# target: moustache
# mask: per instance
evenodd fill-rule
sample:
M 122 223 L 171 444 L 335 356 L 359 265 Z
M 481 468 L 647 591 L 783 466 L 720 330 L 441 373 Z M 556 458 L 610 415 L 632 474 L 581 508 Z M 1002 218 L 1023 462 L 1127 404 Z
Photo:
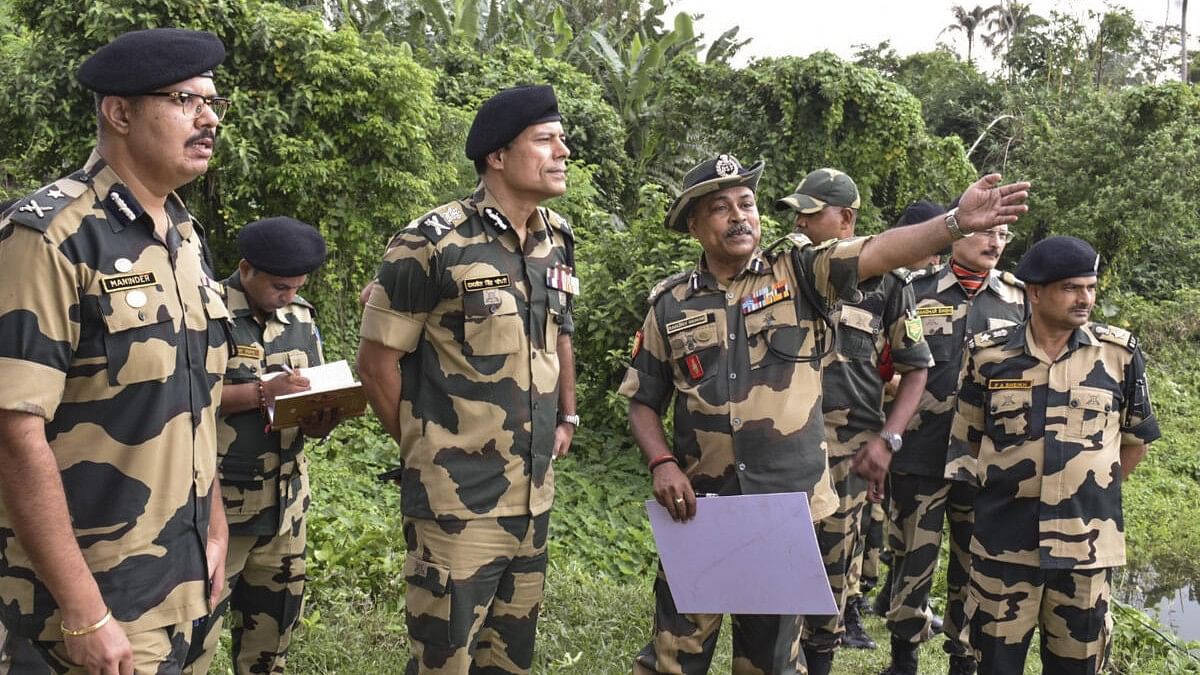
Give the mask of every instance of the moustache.
M 741 223 L 730 228 L 724 234 L 725 238 L 729 238 L 742 235 L 752 235 L 753 232 L 751 227 L 745 223 Z
M 187 140 L 187 144 L 191 144 L 203 140 L 209 140 L 215 144 L 216 135 L 214 130 L 210 129 L 204 129 L 199 132 Z

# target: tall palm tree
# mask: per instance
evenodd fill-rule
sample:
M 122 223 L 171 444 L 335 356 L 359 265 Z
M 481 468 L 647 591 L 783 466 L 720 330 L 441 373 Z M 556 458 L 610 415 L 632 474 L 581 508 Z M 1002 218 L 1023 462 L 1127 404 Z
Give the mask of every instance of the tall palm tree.
M 973 64 L 973 45 L 977 29 L 981 28 L 990 11 L 977 4 L 972 10 L 966 10 L 960 5 L 956 5 L 951 8 L 955 21 L 947 27 L 947 30 L 958 31 L 965 33 L 967 40 L 967 58 L 968 64 Z
M 984 44 L 993 48 L 993 55 L 1000 57 L 1002 52 L 1006 55 L 1011 46 L 1012 40 L 1027 29 L 1047 23 L 1044 18 L 1032 12 L 1031 7 L 1027 4 L 1019 2 L 997 4 L 987 9 L 987 13 L 991 18 L 987 21 L 987 26 L 990 31 L 982 37 Z

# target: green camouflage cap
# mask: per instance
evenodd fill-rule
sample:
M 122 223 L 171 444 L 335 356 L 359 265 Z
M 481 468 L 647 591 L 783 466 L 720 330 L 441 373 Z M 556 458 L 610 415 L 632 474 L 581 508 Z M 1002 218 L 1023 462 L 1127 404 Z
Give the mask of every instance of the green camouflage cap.
M 849 207 L 857 209 L 860 205 L 860 196 L 854 181 L 844 172 L 830 168 L 822 168 L 809 173 L 797 187 L 793 194 L 775 201 L 776 210 L 793 210 L 799 213 L 809 214 L 818 212 L 827 206 Z
M 761 160 L 747 169 L 731 154 L 721 154 L 714 158 L 704 161 L 688 171 L 684 178 L 682 192 L 669 209 L 664 224 L 666 228 L 681 232 L 687 232 L 686 217 L 696 200 L 707 194 L 729 188 L 744 185 L 755 191 L 766 162 Z

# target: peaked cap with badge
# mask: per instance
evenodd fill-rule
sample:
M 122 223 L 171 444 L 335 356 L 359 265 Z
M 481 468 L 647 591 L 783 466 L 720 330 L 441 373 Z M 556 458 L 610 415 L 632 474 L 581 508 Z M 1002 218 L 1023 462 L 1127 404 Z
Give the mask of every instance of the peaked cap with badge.
M 746 169 L 732 154 L 721 154 L 716 157 L 702 162 L 688 171 L 684 178 L 682 191 L 668 211 L 664 223 L 666 228 L 681 232 L 687 232 L 687 216 L 697 200 L 705 195 L 732 187 L 745 186 L 755 191 L 765 165 L 763 160 Z
M 298 277 L 311 273 L 323 264 L 327 253 L 325 240 L 314 227 L 293 218 L 280 216 L 256 221 L 245 226 L 238 235 L 239 254 L 257 270 L 280 277 Z
M 1026 283 L 1042 285 L 1073 277 L 1093 277 L 1098 275 L 1099 255 L 1092 246 L 1085 241 L 1071 236 L 1057 236 L 1044 239 L 1034 244 L 1021 259 L 1015 273 L 1016 277 Z
M 502 148 L 515 138 L 526 128 L 532 125 L 562 120 L 554 90 L 550 85 L 525 85 L 502 90 L 481 104 L 467 136 L 465 154 L 471 160 L 481 160 L 492 152 Z
M 856 185 L 850 176 L 839 170 L 830 168 L 822 168 L 809 173 L 801 182 L 793 193 L 776 201 L 775 206 L 778 211 L 790 209 L 803 214 L 817 213 L 827 206 L 838 206 L 858 209 L 860 205 L 860 196 Z
M 76 74 L 78 81 L 89 89 L 101 95 L 128 96 L 153 92 L 162 87 L 198 76 L 212 77 L 212 70 L 225 60 L 225 48 L 220 39 L 210 32 L 171 28 L 154 28 L 146 30 L 127 32 L 100 48 L 81 64 Z

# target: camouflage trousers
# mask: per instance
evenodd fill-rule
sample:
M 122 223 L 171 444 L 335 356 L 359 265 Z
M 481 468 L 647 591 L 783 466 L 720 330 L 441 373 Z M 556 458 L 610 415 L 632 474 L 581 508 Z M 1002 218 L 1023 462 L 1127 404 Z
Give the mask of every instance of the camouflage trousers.
M 48 675 L 53 672 L 38 651 L 28 639 L 8 632 L 6 628 L 0 625 L 0 646 L 0 675 Z
M 676 607 L 660 562 L 654 585 L 655 610 L 653 639 L 635 656 L 632 672 L 636 675 L 703 675 L 709 672 L 719 635 L 723 614 L 680 614 Z M 732 675 L 808 675 L 799 641 L 803 621 L 802 617 L 773 615 L 732 615 Z
M 887 510 L 888 501 L 886 497 L 882 503 L 868 503 L 863 507 L 859 535 L 856 540 L 857 544 L 848 568 L 848 595 L 852 598 L 878 587 L 882 565 L 890 560 L 884 548 L 884 526 L 887 519 Z
M 515 516 L 448 521 L 405 517 L 403 530 L 408 550 L 403 570 L 406 581 L 406 620 L 412 652 L 405 674 L 528 673 L 532 666 L 537 622 L 543 593 L 547 560 L 546 549 L 550 512 L 534 516 Z
M 226 556 L 226 585 L 219 602 L 204 628 L 198 630 L 197 640 L 202 640 L 203 650 L 185 672 L 206 674 L 217 650 L 225 616 L 230 613 L 232 642 L 230 655 L 236 674 L 284 674 L 291 637 L 301 618 L 306 577 L 306 521 L 301 515 L 285 533 L 274 535 L 231 535 Z
M 1077 570 L 1050 570 L 999 561 L 973 556 L 967 605 L 970 643 L 979 662 L 979 675 L 993 675 L 1023 672 L 1028 648 L 1035 628 L 1039 629 L 1042 672 L 1066 675 L 1093 675 L 1103 670 L 1111 647 L 1112 620 L 1109 611 L 1112 568 Z
M 969 656 L 966 640 L 965 601 L 971 560 L 969 550 L 973 527 L 974 499 L 978 489 L 974 483 L 892 472 L 889 477 L 890 515 L 891 524 L 889 545 L 893 552 L 893 585 L 890 608 L 887 615 L 887 626 L 893 637 L 911 642 L 923 642 L 933 637 L 931 619 L 926 610 L 940 552 L 944 522 L 948 520 L 950 533 L 950 553 L 947 574 L 947 600 L 944 618 L 945 651 L 954 656 Z
M 188 653 L 193 630 L 193 621 L 186 622 L 127 635 L 132 649 L 135 675 L 180 675 Z M 58 675 L 87 675 L 87 669 L 72 662 L 68 659 L 64 641 L 26 641 L 15 649 L 13 662 L 5 665 L 13 675 L 39 675 L 43 673 L 54 673 Z M 8 646 L 13 646 L 14 638 L 10 635 Z M 40 662 L 34 661 L 34 653 L 40 657 Z M 18 642 L 24 638 L 15 638 Z
M 849 469 L 855 453 L 861 443 L 841 444 L 832 439 L 828 441 L 830 470 L 839 500 L 838 507 L 834 514 L 818 521 L 815 525 L 818 544 L 822 554 L 826 572 L 838 611 L 837 615 L 825 617 L 812 617 L 805 623 L 802 639 L 803 647 L 813 651 L 824 652 L 833 650 L 838 646 L 844 633 L 843 616 L 850 590 L 848 583 L 851 557 L 858 545 L 862 512 L 867 502 L 867 482 Z

